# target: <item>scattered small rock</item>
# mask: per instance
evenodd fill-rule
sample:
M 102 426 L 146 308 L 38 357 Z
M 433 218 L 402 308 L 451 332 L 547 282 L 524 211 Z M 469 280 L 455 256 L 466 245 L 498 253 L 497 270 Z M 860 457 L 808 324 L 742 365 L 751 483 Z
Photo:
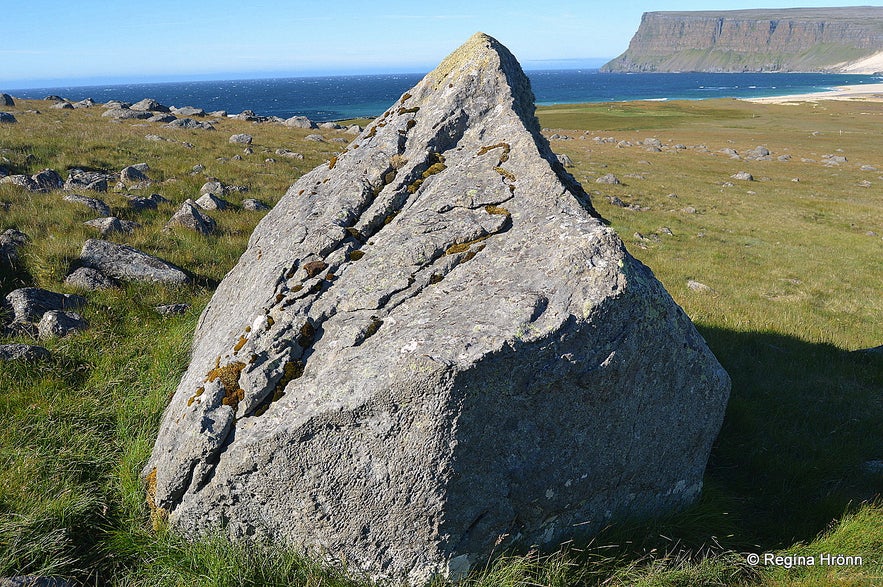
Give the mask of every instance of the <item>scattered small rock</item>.
M 215 130 L 215 127 L 209 122 L 200 122 L 190 118 L 181 118 L 164 125 L 168 128 L 198 129 L 209 130 Z
M 608 173 L 596 179 L 595 182 L 601 184 L 619 185 L 621 184 L 620 180 L 612 173 Z
M 27 235 L 16 229 L 6 229 L 0 236 L 0 268 L 13 268 L 18 265 L 19 257 L 19 249 L 29 242 Z
M 563 167 L 568 168 L 574 167 L 574 164 L 572 160 L 568 155 L 564 154 L 557 154 L 556 157 Z
M 857 186 L 867 188 L 872 187 L 872 182 L 871 182 L 867 180 L 863 180 L 859 182 L 858 182 Z
M 15 185 L 29 191 L 34 192 L 39 191 L 39 186 L 31 177 L 24 175 L 17 174 L 15 175 L 10 175 L 0 178 L 0 184 L 6 184 Z
M 10 124 L 17 123 L 17 119 L 13 114 L 5 112 L 0 112 L 0 123 L 5 123 Z
M 325 138 L 321 135 L 317 134 L 310 134 L 305 137 L 305 140 L 316 142 L 325 142 Z
M 737 173 L 730 176 L 733 179 L 747 181 L 754 181 L 754 177 L 749 173 L 744 171 L 741 171 Z
M 191 305 L 184 303 L 178 303 L 174 304 L 164 305 L 157 306 L 154 308 L 156 312 L 165 317 L 185 314 L 189 309 Z
M 862 165 L 859 170 L 866 171 L 877 171 L 877 168 L 872 165 Z
M 304 155 L 300 153 L 294 152 L 283 148 L 275 150 L 275 154 L 288 158 L 302 160 L 304 159 Z
M 270 206 L 256 199 L 249 198 L 242 201 L 242 209 L 249 211 L 262 211 L 269 210 Z
M 687 280 L 687 287 L 691 290 L 697 292 L 714 292 L 713 288 L 710 287 L 700 282 L 693 280 Z
M 116 288 L 118 284 L 116 281 L 97 270 L 89 267 L 80 267 L 75 270 L 65 278 L 64 283 L 69 286 L 89 291 L 108 289 Z
M 150 178 L 145 174 L 146 169 L 138 166 L 127 166 L 120 171 L 120 181 L 126 185 L 137 183 L 145 183 L 150 181 Z
M 730 157 L 735 159 L 739 159 L 740 157 L 739 153 L 734 149 L 730 148 L 725 148 L 718 151 L 721 153 L 730 156 Z
M 241 134 L 234 134 L 229 138 L 229 142 L 235 144 L 251 144 L 253 140 L 253 136 L 248 134 L 243 133 Z
M 340 130 L 342 127 L 338 124 L 334 122 L 325 122 L 318 125 L 319 127 L 320 128 L 332 130 Z
M 111 210 L 107 204 L 100 199 L 88 197 L 77 194 L 70 194 L 63 196 L 63 200 L 69 202 L 86 206 L 98 214 L 103 217 L 107 217 L 111 216 Z
M 669 236 L 673 236 L 673 231 L 668 227 L 662 227 L 658 229 L 658 233 L 663 234 Z
M 100 218 L 84 222 L 85 225 L 98 230 L 101 236 L 104 237 L 116 232 L 123 233 L 130 233 L 136 228 L 141 227 L 137 222 L 122 220 L 116 217 L 110 216 L 106 217 Z
M 695 214 L 697 213 L 697 209 L 691 206 L 690 206 L 683 208 L 682 212 L 690 214 Z
M 615 206 L 625 208 L 627 207 L 627 204 L 617 196 L 609 196 L 608 199 L 609 203 Z
M 27 287 L 13 290 L 5 298 L 13 313 L 12 317 L 14 323 L 32 323 L 37 321 L 47 312 L 51 310 L 60 310 L 79 309 L 87 303 L 85 298 L 72 294 L 64 294 L 34 287 Z
M 304 116 L 294 116 L 287 119 L 282 123 L 286 126 L 297 128 L 301 128 L 312 129 L 317 128 L 317 125 L 308 118 Z
M 170 108 L 161 104 L 155 100 L 148 98 L 146 98 L 130 106 L 130 109 L 135 111 L 162 112 L 166 113 L 170 112 Z
M 63 186 L 66 191 L 90 190 L 100 192 L 106 192 L 108 187 L 108 174 L 78 169 L 70 169 L 68 178 Z
M 655 138 L 646 138 L 643 142 L 644 147 L 645 146 L 658 148 L 662 148 L 662 143 L 659 139 Z
M 175 115 L 162 113 L 158 113 L 153 115 L 146 119 L 144 119 L 148 122 L 163 123 L 167 124 L 173 122 L 178 119 Z
M 777 160 L 781 162 L 786 162 L 791 160 L 791 155 L 784 154 L 777 157 Z
M 174 227 L 181 227 L 189 229 L 205 235 L 212 233 L 216 227 L 215 221 L 209 217 L 200 213 L 199 208 L 193 200 L 187 199 L 166 224 L 164 228 L 168 230 Z
M 49 359 L 51 355 L 48 350 L 41 346 L 15 343 L 11 344 L 0 344 L 0 361 L 8 361 L 19 360 L 31 362 Z M 19 578 L 0 579 L 0 587 L 24 585 L 45 585 L 45 583 L 21 582 L 13 582 Z
M 196 116 L 201 117 L 206 115 L 206 112 L 202 109 L 189 106 L 178 108 L 172 107 L 171 112 L 178 116 L 189 117 Z M 220 116 L 222 117 L 226 117 L 226 111 Z M 217 116 L 219 113 L 212 113 L 213 116 Z
M 62 337 L 88 329 L 88 322 L 75 312 L 71 312 L 55 310 L 51 310 L 44 313 L 38 324 L 38 334 L 40 339 Z
M 216 196 L 212 193 L 206 193 L 196 200 L 195 204 L 204 210 L 225 210 L 231 207 L 231 204 L 227 201 Z
M 119 120 L 127 120 L 131 119 L 140 120 L 145 120 L 150 118 L 154 115 L 148 111 L 139 111 L 126 108 L 113 108 L 115 109 L 106 110 L 101 116 Z M 52 107 L 60 107 L 58 104 Z
M 49 107 L 53 109 L 66 110 L 73 110 L 74 106 L 70 102 L 64 101 L 56 103 Z

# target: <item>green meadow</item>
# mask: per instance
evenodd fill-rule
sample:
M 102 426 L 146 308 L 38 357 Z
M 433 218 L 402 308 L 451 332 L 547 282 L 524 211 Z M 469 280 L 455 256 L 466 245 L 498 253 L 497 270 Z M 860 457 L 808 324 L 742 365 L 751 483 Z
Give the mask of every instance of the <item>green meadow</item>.
M 734 381 L 724 425 L 712 452 L 700 500 L 688 510 L 662 520 L 622 520 L 588 542 L 562 544 L 556 551 L 504 552 L 457 585 L 467 586 L 858 586 L 883 584 L 883 352 L 864 352 L 883 343 L 883 102 L 825 102 L 794 105 L 761 105 L 731 100 L 570 105 L 539 108 L 538 117 L 554 151 L 573 160 L 569 170 L 592 196 L 595 208 L 617 231 L 632 254 L 649 266 L 695 323 Z M 337 130 L 305 130 L 224 118 L 215 131 L 171 129 L 140 121 L 114 122 L 101 116 L 103 109 L 54 110 L 43 101 L 20 101 L 10 110 L 19 123 L 0 125 L 0 168 L 28 176 L 50 167 L 65 177 L 70 167 L 115 172 L 128 165 L 147 162 L 152 185 L 129 193 L 162 195 L 172 203 L 136 213 L 121 193 L 83 194 L 103 199 L 118 217 L 141 224 L 133 233 L 107 237 L 171 261 L 196 276 L 192 284 L 179 287 L 131 284 L 119 289 L 85 293 L 88 330 L 70 337 L 40 341 L 53 355 L 47 362 L 0 362 L 0 577 L 19 575 L 57 576 L 82 585 L 155 586 L 223 585 L 366 586 L 371 584 L 276 545 L 231 543 L 220 536 L 190 543 L 151 519 L 140 472 L 150 452 L 164 408 L 188 362 L 188 348 L 198 317 L 218 282 L 235 263 L 264 212 L 210 211 L 219 229 L 210 236 L 162 228 L 184 199 L 195 198 L 209 177 L 249 189 L 224 196 L 235 205 L 250 197 L 273 205 L 300 175 L 335 156 L 353 137 Z M 23 285 L 81 294 L 62 283 L 85 240 L 98 234 L 82 223 L 97 215 L 83 206 L 62 200 L 62 192 L 36 193 L 0 183 L 0 231 L 14 227 L 30 237 L 13 272 L 0 273 L 0 296 Z M 191 304 L 184 315 L 161 317 L 153 307 L 173 303 Z M 760 145 L 772 152 L 768 160 L 746 160 L 744 154 Z M 234 133 L 252 134 L 251 152 L 227 139 Z M 621 181 L 615 185 L 594 182 L 610 172 Z M 303 161 L 276 153 L 281 149 L 302 153 Z M 752 174 L 752 181 L 731 178 L 740 171 Z M 659 139 L 662 148 L 649 148 L 647 139 Z M 35 342 L 21 335 L 3 342 Z M 319 132 L 326 142 L 306 140 Z M 145 140 L 150 133 L 169 140 Z

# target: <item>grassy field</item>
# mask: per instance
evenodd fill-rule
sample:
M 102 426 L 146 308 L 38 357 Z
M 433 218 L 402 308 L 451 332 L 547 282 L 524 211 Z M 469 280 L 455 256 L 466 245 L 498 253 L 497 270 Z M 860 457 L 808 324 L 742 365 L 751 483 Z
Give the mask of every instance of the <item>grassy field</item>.
M 691 509 L 662 521 L 618 523 L 587 544 L 566 544 L 554 552 L 506 553 L 461 585 L 855 586 L 883 584 L 883 475 L 870 464 L 883 458 L 883 355 L 857 351 L 883 344 L 883 154 L 880 150 L 883 104 L 838 102 L 779 107 L 723 100 L 703 102 L 604 104 L 541 108 L 538 116 L 552 139 L 552 148 L 574 160 L 572 172 L 593 197 L 594 205 L 690 315 L 734 381 L 725 423 L 711 456 L 702 497 Z M 87 332 L 44 342 L 54 358 L 39 364 L 0 363 L 0 576 L 35 574 L 62 576 L 84 585 L 234 585 L 367 586 L 279 547 L 232 544 L 221 538 L 188 544 L 163 527 L 153 529 L 139 472 L 151 450 L 162 411 L 187 363 L 188 346 L 197 319 L 214 286 L 235 263 L 262 212 L 210 212 L 220 230 L 209 237 L 161 228 L 184 198 L 195 198 L 208 176 L 250 189 L 227 197 L 236 204 L 248 196 L 274 204 L 295 179 L 345 147 L 330 140 L 351 136 L 323 130 L 327 143 L 305 140 L 310 131 L 232 120 L 219 121 L 217 131 L 167 129 L 153 123 L 110 122 L 98 108 L 58 112 L 43 102 L 20 102 L 11 110 L 20 122 L 0 127 L 0 166 L 12 173 L 32 174 L 49 167 L 65 175 L 69 167 L 118 171 L 126 165 L 147 162 L 153 185 L 136 193 L 158 193 L 173 202 L 154 211 L 134 212 L 120 193 L 100 194 L 118 216 L 142 224 L 134 233 L 111 238 L 171 260 L 198 277 L 193 285 L 175 288 L 136 285 L 87 295 Z M 96 216 L 85 208 L 63 201 L 59 192 L 39 194 L 0 184 L 0 231 L 14 226 L 30 237 L 17 272 L 0 275 L 0 295 L 26 284 L 73 293 L 62 281 L 85 240 L 96 235 L 81 223 Z M 722 149 L 744 152 L 761 144 L 772 152 L 771 161 L 732 160 Z M 173 301 L 192 304 L 186 315 L 162 318 L 152 308 Z M 251 155 L 226 140 L 243 131 L 255 136 Z M 783 556 L 779 565 L 750 565 L 750 553 Z M 820 564 L 823 555 L 861 557 L 861 564 Z M 791 565 L 786 557 L 814 557 L 814 566 Z M 621 185 L 595 184 L 607 172 L 619 177 Z M 303 153 L 304 161 L 276 155 L 277 148 Z M 753 174 L 754 182 L 730 178 L 740 170 Z M 636 143 L 659 138 L 661 151 Z M 847 158 L 845 162 L 825 164 L 825 154 Z M 161 135 L 169 141 L 147 141 L 147 134 Z

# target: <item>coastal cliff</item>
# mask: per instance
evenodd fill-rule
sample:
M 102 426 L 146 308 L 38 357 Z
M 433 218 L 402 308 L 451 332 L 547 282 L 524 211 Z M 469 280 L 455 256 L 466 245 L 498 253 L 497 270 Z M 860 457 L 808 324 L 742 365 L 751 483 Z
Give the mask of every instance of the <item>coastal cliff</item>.
M 639 28 L 633 37 L 627 51 L 602 67 L 604 72 L 670 72 L 687 71 L 720 72 L 831 72 L 870 73 L 883 70 L 883 7 L 849 7 L 845 8 L 809 8 L 762 10 L 674 12 L 649 12 L 644 14 Z

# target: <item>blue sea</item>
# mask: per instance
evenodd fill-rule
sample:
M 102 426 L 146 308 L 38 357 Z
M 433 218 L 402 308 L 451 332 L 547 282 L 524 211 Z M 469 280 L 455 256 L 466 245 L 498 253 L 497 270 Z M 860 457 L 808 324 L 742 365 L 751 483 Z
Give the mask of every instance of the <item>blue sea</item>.
M 90 97 L 99 103 L 114 100 L 134 102 L 150 97 L 168 106 L 194 106 L 208 111 L 225 110 L 232 114 L 251 109 L 258 115 L 288 117 L 300 114 L 318 122 L 379 115 L 402 94 L 419 81 L 424 74 L 401 74 L 152 83 L 122 85 L 39 88 L 13 91 L 14 96 L 27 99 L 40 99 L 48 95 L 59 95 L 75 102 Z M 883 82 L 883 77 L 863 75 L 821 74 L 732 73 L 728 74 L 693 73 L 612 74 L 587 69 L 577 70 L 527 71 L 538 105 L 624 101 L 761 97 L 821 91 L 838 86 Z

